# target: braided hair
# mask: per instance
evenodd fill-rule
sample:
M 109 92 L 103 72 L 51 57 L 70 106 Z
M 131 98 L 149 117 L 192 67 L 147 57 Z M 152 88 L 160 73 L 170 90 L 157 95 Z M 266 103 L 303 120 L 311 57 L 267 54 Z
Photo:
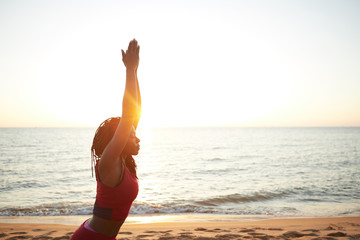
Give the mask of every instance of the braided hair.
M 91 149 L 91 161 L 92 177 L 93 175 L 93 171 L 94 167 L 98 164 L 98 162 L 101 158 L 102 154 L 108 143 L 109 143 L 113 136 L 120 122 L 121 118 L 119 117 L 111 117 L 102 122 L 96 131 Z M 137 166 L 134 159 L 131 155 L 128 155 L 125 160 L 125 164 L 129 171 L 135 174 L 136 176 L 136 170 Z

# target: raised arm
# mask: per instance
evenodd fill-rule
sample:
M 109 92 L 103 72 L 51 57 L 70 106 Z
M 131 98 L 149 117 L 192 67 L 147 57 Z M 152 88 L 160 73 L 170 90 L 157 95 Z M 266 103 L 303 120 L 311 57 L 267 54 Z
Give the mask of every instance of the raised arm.
M 137 126 L 139 111 L 139 88 L 137 78 L 137 69 L 139 61 L 139 47 L 135 39 L 130 42 L 126 53 L 122 50 L 123 59 L 126 69 L 126 77 L 125 90 L 122 103 L 122 116 L 114 135 L 104 150 L 99 163 L 99 172 L 102 183 L 108 186 L 112 187 L 116 186 L 122 173 L 122 164 L 119 164 L 119 160 L 135 123 Z
M 136 118 L 135 116 L 134 124 L 133 124 L 135 129 L 136 129 L 141 116 L 141 97 L 139 84 L 138 79 L 137 72 L 137 68 L 136 70 L 136 74 L 137 91 L 138 100 L 137 103 L 138 104 Z
M 136 52 L 135 53 L 135 57 L 136 55 L 137 57 L 136 61 L 132 61 L 131 55 L 127 53 L 125 53 L 122 49 L 123 60 L 125 67 L 126 65 L 127 71 L 127 76 L 130 75 L 134 74 L 135 80 L 134 84 L 136 85 L 137 93 L 137 97 L 133 96 L 133 98 L 128 98 L 131 99 L 131 104 L 135 105 L 137 105 L 132 108 L 128 108 L 134 110 L 132 111 L 135 111 L 130 114 L 135 116 L 134 122 L 133 124 L 136 130 L 141 114 L 141 98 L 139 85 L 137 73 L 139 61 L 139 54 L 140 48 L 138 45 L 136 40 L 134 40 L 130 42 L 129 47 L 130 49 L 132 42 L 134 45 L 133 49 L 132 47 L 131 49 Z M 125 113 L 126 114 L 128 114 L 123 112 L 123 117 Z M 123 108 L 124 110 L 124 105 Z

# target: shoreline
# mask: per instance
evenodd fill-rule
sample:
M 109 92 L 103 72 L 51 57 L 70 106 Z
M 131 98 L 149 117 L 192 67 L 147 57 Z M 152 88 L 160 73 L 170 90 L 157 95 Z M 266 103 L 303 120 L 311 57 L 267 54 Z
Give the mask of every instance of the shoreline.
M 264 215 L 242 215 L 220 214 L 192 213 L 184 214 L 151 214 L 129 215 L 124 224 L 137 224 L 160 223 L 209 223 L 213 222 L 220 223 L 252 222 L 256 221 L 298 219 L 327 219 L 350 218 L 356 218 L 360 217 L 356 215 L 330 216 L 308 216 Z M 29 224 L 33 223 L 46 224 L 56 224 L 78 226 L 93 215 L 65 215 L 63 216 L 0 216 L 0 223 Z
M 239 222 L 252 221 L 274 219 L 279 219 L 298 218 L 300 217 L 286 216 L 262 215 L 236 215 L 214 214 L 204 214 L 200 213 L 198 214 L 191 213 L 187 214 L 151 214 L 133 215 L 129 215 L 126 220 L 126 224 L 158 223 L 168 222 L 172 222 L 176 223 L 181 222 Z M 85 220 L 91 217 L 91 215 L 73 215 L 69 216 L 0 216 L 0 223 L 41 223 L 45 224 L 50 223 L 54 224 L 71 225 L 80 225 Z
M 219 216 L 205 219 L 204 215 L 171 216 L 143 216 L 139 219 L 132 217 L 126 220 L 119 233 L 116 239 L 123 240 L 135 240 L 139 239 L 148 240 L 215 240 L 262 239 L 266 240 L 271 239 L 326 239 L 330 240 L 335 239 L 360 239 L 360 216 L 348 217 L 294 217 L 282 218 L 278 216 L 262 216 L 256 219 L 252 216 L 237 218 L 226 216 Z M 71 221 L 65 217 L 0 217 L 0 239 L 8 240 L 13 239 L 30 239 L 69 240 L 71 236 L 81 223 L 87 219 L 90 215 L 83 215 L 70 219 Z M 66 221 L 73 224 L 59 224 L 58 221 Z
M 179 219 L 164 218 L 156 220 L 150 217 L 148 222 L 144 221 L 126 221 L 117 236 L 118 239 L 126 239 L 130 240 L 135 239 L 153 240 L 157 239 L 166 240 L 183 240 L 187 239 L 200 240 L 235 239 L 296 239 L 360 239 L 360 216 L 354 217 L 292 218 L 247 219 L 243 217 L 242 221 L 199 221 L 200 218 L 190 218 L 191 221 L 174 221 Z M 77 229 L 80 224 L 69 225 L 65 224 L 51 223 L 51 217 L 32 217 L 26 219 L 27 223 L 3 223 L 4 218 L 0 218 L 0 239 L 42 239 L 49 239 L 60 240 L 70 239 L 73 232 Z M 80 216 L 77 220 L 83 222 L 86 216 Z M 25 217 L 18 217 L 17 221 L 21 221 Z M 38 223 L 45 220 L 49 222 L 46 223 Z M 221 220 L 220 216 L 217 220 Z

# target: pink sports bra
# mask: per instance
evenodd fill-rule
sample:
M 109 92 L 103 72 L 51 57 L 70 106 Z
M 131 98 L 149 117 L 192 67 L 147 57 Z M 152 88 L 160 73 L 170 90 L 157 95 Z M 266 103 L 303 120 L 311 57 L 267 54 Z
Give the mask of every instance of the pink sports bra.
M 135 174 L 130 172 L 125 165 L 124 178 L 121 184 L 115 187 L 109 187 L 103 184 L 99 179 L 97 175 L 97 166 L 96 164 L 95 169 L 97 181 L 97 193 L 93 211 L 94 215 L 102 218 L 117 221 L 125 221 L 129 213 L 132 203 L 136 199 L 138 192 L 138 182 Z

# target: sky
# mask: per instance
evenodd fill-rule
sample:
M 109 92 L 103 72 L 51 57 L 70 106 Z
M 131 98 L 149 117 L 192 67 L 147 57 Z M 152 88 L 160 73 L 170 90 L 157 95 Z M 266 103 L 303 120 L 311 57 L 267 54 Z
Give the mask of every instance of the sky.
M 108 117 L 121 115 L 121 104 L 125 83 L 125 68 L 121 60 L 121 49 L 126 49 L 130 40 L 136 37 L 140 46 L 140 62 L 138 74 L 142 97 L 143 112 L 139 127 L 226 126 L 261 127 L 284 126 L 360 126 L 360 1 L 339 0 L 259 1 L 224 0 L 134 1 L 83 1 L 77 0 L 54 1 L 0 0 L 0 127 L 95 127 Z

